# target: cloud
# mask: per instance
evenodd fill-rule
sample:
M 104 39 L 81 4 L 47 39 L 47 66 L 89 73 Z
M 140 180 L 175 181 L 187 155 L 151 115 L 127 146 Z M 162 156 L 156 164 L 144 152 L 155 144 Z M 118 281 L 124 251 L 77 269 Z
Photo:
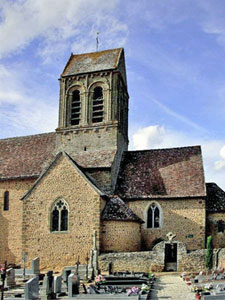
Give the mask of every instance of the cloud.
M 200 138 L 194 138 L 190 135 L 178 131 L 170 130 L 163 126 L 154 125 L 137 129 L 132 135 L 130 148 L 134 150 L 168 148 L 188 146 L 201 145 L 202 149 L 204 165 L 206 181 L 209 182 L 215 182 L 225 189 L 224 173 L 225 165 L 225 140 L 204 140 Z
M 93 31 L 92 23 L 98 24 L 97 29 L 103 28 L 104 38 L 107 42 L 104 46 L 108 47 L 109 43 L 112 46 L 115 41 L 115 37 L 118 33 L 119 41 L 126 39 L 128 29 L 124 24 L 111 15 L 113 10 L 117 7 L 118 1 L 114 0 L 109 2 L 102 0 L 75 0 L 31 0 L 23 1 L 11 1 L 0 4 L 1 15 L 2 15 L 0 26 L 0 40 L 5 42 L 1 44 L 0 53 L 0 58 L 5 56 L 11 53 L 25 48 L 30 43 L 36 39 L 40 38 L 38 52 L 46 62 L 53 53 L 59 53 L 64 48 L 70 48 L 72 39 L 74 43 L 73 49 L 78 50 L 77 46 L 84 41 L 90 44 L 91 37 L 95 47 L 95 38 L 89 33 Z
M 49 95 L 45 96 L 41 99 L 35 95 L 34 90 L 31 93 L 28 88 L 23 84 L 21 77 L 26 76 L 21 72 L 21 68 L 11 70 L 0 64 L 0 126 L 1 130 L 0 134 L 0 138 L 5 137 L 30 133 L 36 133 L 54 130 L 57 124 L 57 108 L 53 99 Z

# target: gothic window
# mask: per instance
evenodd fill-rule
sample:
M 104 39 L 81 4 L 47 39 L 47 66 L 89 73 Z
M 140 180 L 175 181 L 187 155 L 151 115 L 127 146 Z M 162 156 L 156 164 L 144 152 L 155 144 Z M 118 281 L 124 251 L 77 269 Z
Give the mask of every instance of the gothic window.
M 60 199 L 61 200 L 57 200 L 54 204 L 51 211 L 51 231 L 54 232 L 58 232 L 67 231 L 68 229 L 68 205 L 64 200 Z
M 4 196 L 4 209 L 5 211 L 9 210 L 9 192 L 7 191 L 5 191 Z
M 80 121 L 81 104 L 80 97 L 80 91 L 78 90 L 74 90 L 72 94 L 71 107 L 71 125 L 79 125 Z
M 149 207 L 147 213 L 147 228 L 160 228 L 161 218 L 161 214 L 159 206 L 155 203 L 152 203 Z
M 104 106 L 103 91 L 102 87 L 96 87 L 94 90 L 93 98 L 92 113 L 92 123 L 95 123 L 102 122 L 104 117 Z

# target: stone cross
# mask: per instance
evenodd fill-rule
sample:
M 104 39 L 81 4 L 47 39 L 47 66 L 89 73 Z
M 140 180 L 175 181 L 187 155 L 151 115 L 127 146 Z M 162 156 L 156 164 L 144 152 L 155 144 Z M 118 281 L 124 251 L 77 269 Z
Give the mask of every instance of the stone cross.
M 87 255 L 85 259 L 86 261 L 86 280 L 88 280 L 88 263 L 89 261 L 88 252 Z
M 98 231 L 94 230 L 93 237 L 93 250 L 97 250 L 97 232 Z
M 77 268 L 76 269 L 76 273 L 78 276 L 79 266 L 80 264 L 79 257 L 78 255 L 78 259 L 76 263 Z
M 170 232 L 166 235 L 170 243 L 172 243 L 173 239 L 177 236 L 171 232 Z
M 26 272 L 26 268 L 25 270 L 26 263 L 26 259 L 27 261 L 26 256 L 26 254 L 23 250 L 22 254 L 23 268 L 23 279 L 25 282 Z

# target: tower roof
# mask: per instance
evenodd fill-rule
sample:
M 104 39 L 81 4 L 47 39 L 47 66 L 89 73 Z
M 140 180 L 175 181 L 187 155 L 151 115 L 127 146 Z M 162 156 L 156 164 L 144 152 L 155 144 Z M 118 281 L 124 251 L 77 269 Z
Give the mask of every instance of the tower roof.
M 68 76 L 85 73 L 115 69 L 119 66 L 120 57 L 123 51 L 123 48 L 116 48 L 118 49 L 113 49 L 96 52 L 81 54 L 71 55 L 68 62 L 67 63 L 61 76 Z

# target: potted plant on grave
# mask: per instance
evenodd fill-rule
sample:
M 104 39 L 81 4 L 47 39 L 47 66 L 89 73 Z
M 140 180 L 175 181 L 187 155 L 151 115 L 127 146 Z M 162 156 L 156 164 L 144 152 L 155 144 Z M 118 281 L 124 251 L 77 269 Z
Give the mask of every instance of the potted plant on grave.
M 140 291 L 141 290 L 137 287 L 131 287 L 128 291 L 127 296 L 138 295 L 139 295 Z

